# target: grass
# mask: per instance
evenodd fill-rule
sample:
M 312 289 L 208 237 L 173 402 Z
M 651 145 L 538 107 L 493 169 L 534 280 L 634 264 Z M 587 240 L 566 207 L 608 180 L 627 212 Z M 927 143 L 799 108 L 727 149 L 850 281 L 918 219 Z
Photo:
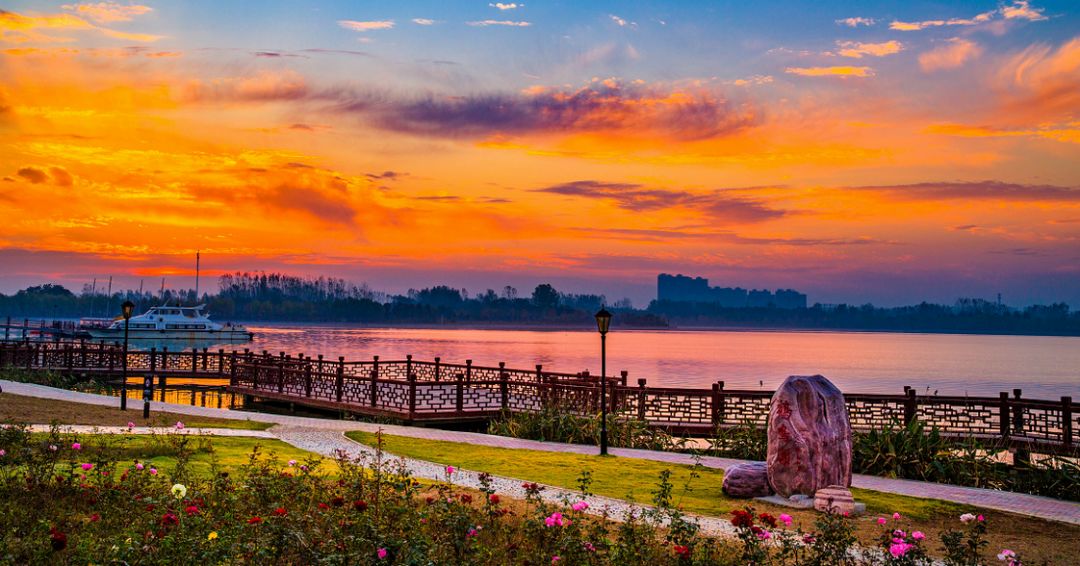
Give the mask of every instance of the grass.
M 246 419 L 242 420 L 188 415 L 166 412 L 152 411 L 150 420 L 142 420 L 142 403 L 130 404 L 126 412 L 113 407 L 0 393 L 0 422 L 44 424 L 73 424 L 107 426 L 126 426 L 129 421 L 139 426 L 170 426 L 179 421 L 184 422 L 185 426 L 195 428 L 223 428 L 249 430 L 266 430 L 274 424 Z
M 584 469 L 590 471 L 593 482 L 590 490 L 598 495 L 649 503 L 662 470 L 669 469 L 672 473 L 671 481 L 676 487 L 675 502 L 686 511 L 709 516 L 727 516 L 732 510 L 744 507 L 747 501 L 727 497 L 721 490 L 723 471 L 715 469 L 697 468 L 698 477 L 691 480 L 692 466 L 609 456 L 587 455 L 501 448 L 387 435 L 382 435 L 384 450 L 393 455 L 450 465 L 469 470 L 522 479 L 569 489 L 577 489 L 577 480 Z M 982 513 L 990 518 L 988 558 L 992 560 L 1000 548 L 1011 548 L 1037 560 L 1066 564 L 1080 554 L 1080 526 L 1059 523 L 938 500 L 919 498 L 853 488 L 856 500 L 866 503 L 868 513 L 857 520 L 857 534 L 863 544 L 872 544 L 879 531 L 875 523 L 877 517 L 899 512 L 911 522 L 911 529 L 924 531 L 935 542 L 940 531 L 958 527 L 957 517 L 964 512 Z M 776 514 L 788 512 L 803 529 L 811 530 L 816 515 L 814 511 L 795 510 L 754 501 L 754 508 Z M 351 439 L 369 445 L 376 444 L 375 434 L 353 431 L 345 434 Z M 690 491 L 679 494 L 689 481 Z

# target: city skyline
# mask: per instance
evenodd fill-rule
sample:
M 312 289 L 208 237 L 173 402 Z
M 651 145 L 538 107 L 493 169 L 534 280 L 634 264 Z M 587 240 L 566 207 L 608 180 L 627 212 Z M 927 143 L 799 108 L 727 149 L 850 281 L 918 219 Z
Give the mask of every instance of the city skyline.
M 393 292 L 440 283 L 470 290 L 551 283 L 560 290 L 630 297 L 639 306 L 655 295 L 657 273 L 686 273 L 729 287 L 799 289 L 813 302 L 894 305 L 1003 295 L 1008 304 L 1080 302 L 1080 40 L 1076 7 L 1066 2 L 824 3 L 811 10 L 783 3 L 449 3 L 259 3 L 87 3 L 14 1 L 0 11 L 0 209 L 7 221 L 0 235 L 0 292 L 52 281 L 74 288 L 111 275 L 117 288 L 155 287 L 163 276 L 177 287 L 193 287 L 195 251 L 202 250 L 204 282 L 228 272 L 258 270 L 334 276 Z

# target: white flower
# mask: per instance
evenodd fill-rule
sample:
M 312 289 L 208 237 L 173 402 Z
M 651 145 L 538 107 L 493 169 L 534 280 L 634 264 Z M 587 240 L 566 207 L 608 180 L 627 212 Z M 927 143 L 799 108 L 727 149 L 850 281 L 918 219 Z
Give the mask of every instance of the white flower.
M 186 498 L 187 490 L 186 486 L 179 484 L 175 484 L 171 490 L 173 495 L 178 499 L 183 499 L 185 496 Z
M 959 518 L 962 523 L 968 523 L 976 519 L 976 515 L 969 513 L 964 513 L 966 514 L 962 514 Z
M 1012 560 L 1016 555 L 1014 551 L 1008 549 L 1004 549 L 997 555 L 998 561 L 1008 561 L 1012 562 Z

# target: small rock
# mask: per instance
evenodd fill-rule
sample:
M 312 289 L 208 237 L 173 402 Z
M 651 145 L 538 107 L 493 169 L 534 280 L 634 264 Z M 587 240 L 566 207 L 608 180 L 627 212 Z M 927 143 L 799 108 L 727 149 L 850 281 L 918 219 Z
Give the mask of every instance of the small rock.
M 722 491 L 731 497 L 746 498 L 762 497 L 773 494 L 768 482 L 768 475 L 765 462 L 752 462 L 733 465 L 725 471 L 722 487 Z
M 857 511 L 856 504 L 850 490 L 842 486 L 836 485 L 832 485 L 817 491 L 814 500 L 814 508 L 819 511 L 826 512 L 833 512 L 841 514 L 855 514 Z

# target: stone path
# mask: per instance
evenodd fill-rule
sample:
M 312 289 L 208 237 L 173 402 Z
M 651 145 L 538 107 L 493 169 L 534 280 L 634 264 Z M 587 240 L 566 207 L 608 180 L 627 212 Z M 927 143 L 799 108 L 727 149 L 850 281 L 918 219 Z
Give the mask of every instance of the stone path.
M 345 445 L 355 449 L 358 445 L 342 436 L 343 432 L 353 430 L 372 432 L 382 430 L 385 434 L 441 441 L 447 441 L 494 447 L 585 454 L 596 454 L 596 447 L 525 440 L 475 433 L 426 428 L 245 412 L 155 402 L 151 404 L 151 411 L 167 411 L 182 414 L 277 423 L 268 433 L 303 448 L 285 437 L 317 447 L 325 445 L 334 449 Z M 854 475 L 853 487 L 915 497 L 937 499 L 1080 525 L 1080 503 L 1058 500 L 1047 497 L 993 490 L 863 475 Z M 0 380 L 0 389 L 13 394 L 117 407 L 117 398 Z M 613 448 L 609 451 L 615 456 L 691 465 L 697 460 L 691 455 L 659 451 Z M 724 469 L 743 460 L 711 457 L 701 457 L 699 462 L 706 467 Z M 419 467 L 424 478 L 431 469 Z M 516 482 L 519 489 L 521 480 L 508 480 Z

